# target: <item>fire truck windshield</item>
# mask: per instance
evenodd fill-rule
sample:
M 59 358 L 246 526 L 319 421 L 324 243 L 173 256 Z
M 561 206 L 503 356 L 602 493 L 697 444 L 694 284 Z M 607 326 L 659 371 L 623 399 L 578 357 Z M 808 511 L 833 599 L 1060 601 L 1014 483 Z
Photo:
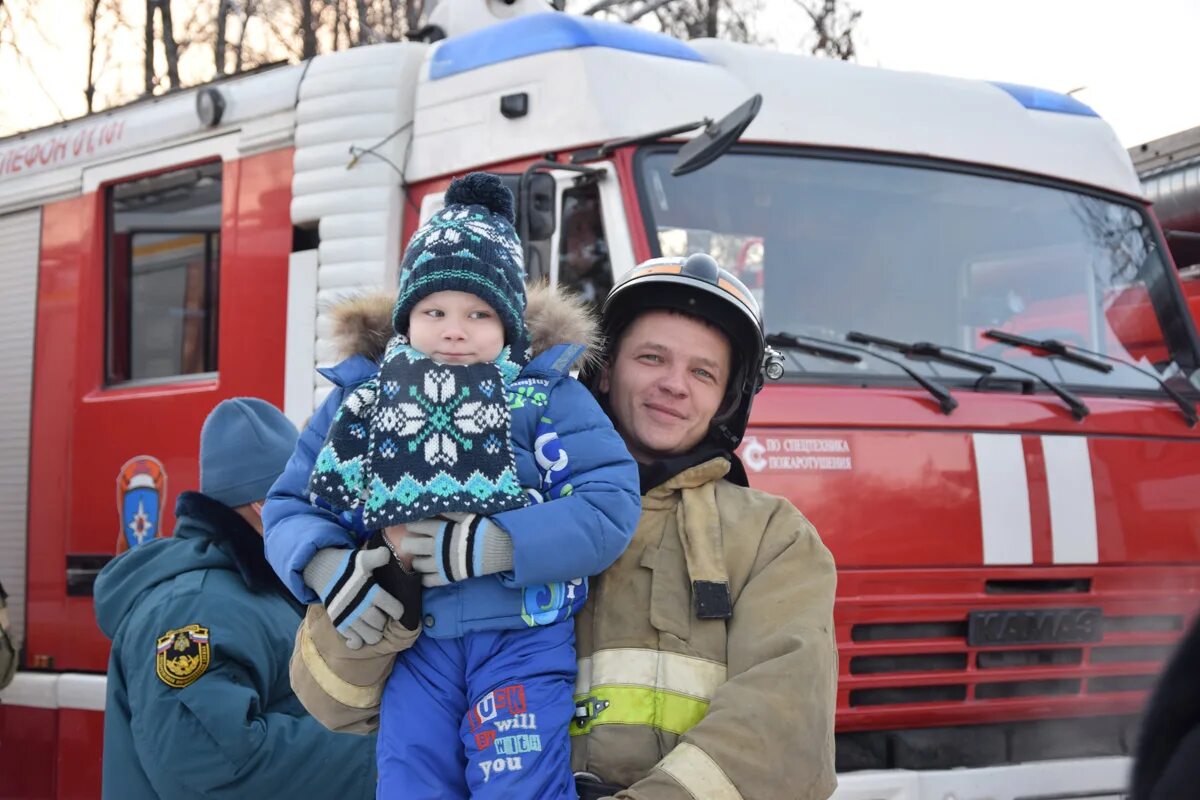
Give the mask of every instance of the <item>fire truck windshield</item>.
M 983 336 L 990 328 L 1038 339 L 1055 339 L 1137 363 L 1178 384 L 1197 368 L 1196 353 L 1183 308 L 1147 214 L 1135 204 L 997 172 L 967 171 L 930 161 L 868 160 L 843 154 L 740 148 L 700 171 L 678 178 L 671 176 L 672 150 L 651 146 L 638 154 L 641 198 L 653 245 L 665 256 L 707 251 L 742 279 L 762 304 L 766 329 L 841 341 L 855 329 L 906 342 L 931 342 L 1000 359 L 1056 382 L 1097 392 L 1162 391 L 1157 382 L 1131 368 L 1101 372 L 1058 359 L 1041 358 Z M 879 358 L 852 363 L 796 353 L 803 369 L 788 371 L 795 380 L 901 378 L 900 371 Z M 914 362 L 911 367 L 950 386 L 973 385 L 978 374 L 935 358 Z M 998 376 L 1028 379 L 998 363 Z

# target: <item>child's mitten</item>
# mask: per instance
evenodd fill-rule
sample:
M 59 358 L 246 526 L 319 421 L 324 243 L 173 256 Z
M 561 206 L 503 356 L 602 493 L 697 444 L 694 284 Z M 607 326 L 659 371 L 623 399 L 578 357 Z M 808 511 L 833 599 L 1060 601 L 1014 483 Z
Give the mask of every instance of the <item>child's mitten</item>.
M 401 551 L 413 556 L 413 569 L 422 574 L 423 586 L 433 587 L 478 576 L 511 570 L 513 566 L 513 547 L 511 538 L 505 530 L 485 517 L 474 514 L 448 514 L 430 519 L 407 523 L 405 527 L 411 535 L 404 538 L 400 545 Z
M 381 532 L 377 532 L 358 550 L 339 548 L 326 548 L 318 551 L 304 570 L 305 583 L 321 597 L 334 627 L 346 638 L 348 647 L 352 649 L 379 642 L 388 617 L 399 621 L 406 611 L 402 602 L 381 586 L 373 571 L 395 559 L 384 542 Z

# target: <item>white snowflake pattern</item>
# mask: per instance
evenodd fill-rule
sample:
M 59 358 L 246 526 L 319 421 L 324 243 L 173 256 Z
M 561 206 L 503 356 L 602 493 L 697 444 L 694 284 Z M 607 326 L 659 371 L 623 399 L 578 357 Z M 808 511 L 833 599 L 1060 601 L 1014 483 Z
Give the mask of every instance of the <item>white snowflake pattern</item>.
M 463 404 L 455 413 L 455 423 L 459 430 L 471 434 L 480 434 L 490 429 L 496 428 L 503 422 L 504 414 L 499 404 L 494 402 L 474 401 Z
M 446 404 L 456 391 L 456 382 L 454 374 L 448 370 L 428 371 L 425 376 L 423 390 L 426 397 L 431 401 L 440 405 Z
M 454 372 L 448 370 L 431 370 L 425 374 L 420 391 L 412 390 L 412 401 L 381 409 L 377 412 L 376 425 L 379 430 L 396 431 L 397 435 L 411 439 L 408 448 L 411 453 L 420 447 L 429 465 L 445 464 L 452 467 L 458 462 L 460 446 L 469 447 L 472 438 L 502 425 L 505 418 L 502 403 L 482 401 L 466 401 L 467 392 L 460 392 Z

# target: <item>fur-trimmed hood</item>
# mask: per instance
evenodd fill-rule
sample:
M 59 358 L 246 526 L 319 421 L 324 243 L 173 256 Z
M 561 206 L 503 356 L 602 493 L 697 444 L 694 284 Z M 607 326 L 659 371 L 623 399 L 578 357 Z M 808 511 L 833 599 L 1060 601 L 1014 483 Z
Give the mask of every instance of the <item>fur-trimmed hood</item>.
M 597 320 L 586 302 L 560 288 L 539 283 L 527 287 L 526 324 L 531 335 L 533 357 L 558 344 L 582 344 L 587 348 L 578 362 L 580 366 L 590 365 L 600 358 L 602 343 Z M 395 298 L 395 291 L 375 290 L 343 299 L 334 304 L 329 311 L 333 326 L 333 336 L 341 359 L 360 354 L 377 363 L 382 357 L 384 348 L 393 334 L 392 315 Z

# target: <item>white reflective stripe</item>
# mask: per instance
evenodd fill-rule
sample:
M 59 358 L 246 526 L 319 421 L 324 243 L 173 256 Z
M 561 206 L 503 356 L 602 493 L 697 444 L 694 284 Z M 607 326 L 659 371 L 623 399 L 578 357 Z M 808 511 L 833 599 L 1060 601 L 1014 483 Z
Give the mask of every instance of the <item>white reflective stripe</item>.
M 105 675 L 101 675 L 66 673 L 61 675 L 57 688 L 58 704 L 60 708 L 67 708 L 98 711 L 104 711 L 105 707 L 107 683 Z
M 716 689 L 728 679 L 726 665 L 705 659 L 652 649 L 618 648 L 598 651 L 592 657 L 580 660 L 576 688 L 576 694 L 584 694 L 596 686 L 620 685 L 639 686 L 672 692 L 710 701 Z
M 743 800 L 742 796 L 721 767 L 703 750 L 689 743 L 681 743 L 656 766 L 677 781 L 695 800 Z
M 1013 434 L 992 434 L 976 433 L 971 436 L 975 457 L 983 540 L 983 564 L 1032 564 L 1032 535 L 1028 484 L 1021 436 Z
M 58 707 L 57 688 L 59 675 L 52 673 L 42 673 L 18 671 L 9 685 L 0 692 L 0 703 L 8 706 L 52 709 Z
M 343 679 L 328 665 L 313 641 L 306 623 L 299 638 L 302 661 L 310 676 L 320 691 L 335 702 L 347 707 L 357 709 L 370 709 L 380 705 L 383 686 L 359 686 Z
M 579 695 L 586 694 L 591 688 L 593 684 L 592 677 L 592 661 L 591 657 L 586 657 L 578 660 L 577 665 L 577 675 L 575 689 L 575 695 Z
M 1087 438 L 1072 436 L 1045 436 L 1042 440 L 1048 488 L 1053 544 L 1053 563 L 1061 564 L 1098 563 L 1098 540 L 1092 467 Z
M 49 673 L 18 671 L 9 686 L 0 691 L 0 705 L 52 709 L 71 709 L 95 711 L 104 711 L 106 695 L 106 676 L 80 673 Z

